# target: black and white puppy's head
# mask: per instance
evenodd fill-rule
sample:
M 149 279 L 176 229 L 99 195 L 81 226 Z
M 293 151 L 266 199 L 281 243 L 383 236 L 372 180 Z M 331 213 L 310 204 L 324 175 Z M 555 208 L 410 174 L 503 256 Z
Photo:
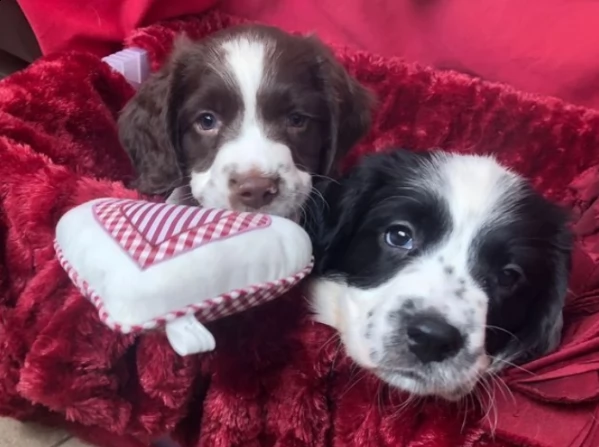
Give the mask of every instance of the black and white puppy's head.
M 524 362 L 556 348 L 560 340 L 563 308 L 569 272 L 571 240 L 566 213 L 534 191 L 524 179 L 501 166 L 492 157 L 455 155 L 443 152 L 415 153 L 402 150 L 368 157 L 338 182 L 331 181 L 319 186 L 327 206 L 315 201 L 306 227 L 312 238 L 317 262 L 311 293 L 318 320 L 337 329 L 348 353 L 358 364 L 372 371 L 389 384 L 418 395 L 433 395 L 455 400 L 470 392 L 485 373 L 496 371 L 513 362 Z
M 160 71 L 143 83 L 134 98 L 126 105 L 119 118 L 120 139 L 138 174 L 133 186 L 145 194 L 170 194 L 175 187 L 187 187 L 195 200 L 204 206 L 249 211 L 258 211 L 289 217 L 296 215 L 311 192 L 311 174 L 329 175 L 340 159 L 369 129 L 372 98 L 370 93 L 346 72 L 330 50 L 316 38 L 291 35 L 276 28 L 259 25 L 245 25 L 225 29 L 198 41 L 179 39 L 169 60 Z

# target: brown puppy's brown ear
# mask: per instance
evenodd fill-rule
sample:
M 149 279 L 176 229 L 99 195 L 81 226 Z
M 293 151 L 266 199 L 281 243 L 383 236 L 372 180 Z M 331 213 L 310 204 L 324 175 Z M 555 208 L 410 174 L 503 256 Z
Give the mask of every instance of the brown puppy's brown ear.
M 130 186 L 146 194 L 166 194 L 181 184 L 184 177 L 184 165 L 178 149 L 178 139 L 177 119 L 179 95 L 177 91 L 179 87 L 179 74 L 184 63 L 186 49 L 192 43 L 184 36 L 177 39 L 169 61 L 156 73 L 152 74 L 140 87 L 138 91 L 122 110 L 118 120 L 119 140 L 130 158 L 137 176 Z
M 336 58 L 330 49 L 314 36 L 306 37 L 317 49 L 320 80 L 329 107 L 330 119 L 330 138 L 328 146 L 322 155 L 321 170 L 323 175 L 332 175 L 338 169 L 340 161 L 358 141 L 366 135 L 370 128 L 372 117 L 372 112 L 375 101 L 374 95 L 349 74 Z

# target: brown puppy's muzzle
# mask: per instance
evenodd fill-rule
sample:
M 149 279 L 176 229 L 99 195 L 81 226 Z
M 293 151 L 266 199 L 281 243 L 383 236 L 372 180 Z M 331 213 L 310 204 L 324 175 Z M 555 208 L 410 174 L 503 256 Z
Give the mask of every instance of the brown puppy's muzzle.
M 257 173 L 252 173 L 243 175 L 232 175 L 229 181 L 230 197 L 230 202 L 234 204 L 239 204 L 252 209 L 259 209 L 271 203 L 276 198 L 279 193 L 279 187 L 280 177 L 265 175 Z

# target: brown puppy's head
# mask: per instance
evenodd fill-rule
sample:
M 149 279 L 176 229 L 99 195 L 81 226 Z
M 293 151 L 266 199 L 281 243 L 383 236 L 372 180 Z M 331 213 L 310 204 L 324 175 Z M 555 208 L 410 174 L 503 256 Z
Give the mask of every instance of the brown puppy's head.
M 372 101 L 369 92 L 353 79 L 336 60 L 330 50 L 315 38 L 294 36 L 272 27 L 249 25 L 224 30 L 198 42 L 179 38 L 169 62 L 141 86 L 138 93 L 122 112 L 119 121 L 120 136 L 138 174 L 134 187 L 148 194 L 167 194 L 177 187 L 188 185 L 194 198 L 204 206 L 250 211 L 260 211 L 292 218 L 299 212 L 311 189 L 311 174 L 331 175 L 340 159 L 367 131 L 370 125 Z

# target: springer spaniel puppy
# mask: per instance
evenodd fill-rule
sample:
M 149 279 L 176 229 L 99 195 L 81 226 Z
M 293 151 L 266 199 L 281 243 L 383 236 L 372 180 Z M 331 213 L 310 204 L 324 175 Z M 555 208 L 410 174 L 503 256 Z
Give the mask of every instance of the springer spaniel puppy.
M 566 213 L 534 191 L 523 178 L 499 165 L 492 157 L 457 155 L 442 152 L 418 153 L 399 151 L 369 156 L 339 181 L 327 181 L 317 186 L 326 203 L 312 201 L 306 227 L 313 241 L 316 261 L 314 281 L 310 285 L 313 308 L 319 321 L 337 329 L 348 354 L 356 362 L 390 384 L 416 395 L 432 395 L 454 400 L 472 391 L 479 379 L 508 365 L 525 362 L 554 350 L 560 342 L 562 315 L 569 273 L 572 240 Z
M 168 63 L 142 85 L 134 98 L 126 105 L 119 118 L 120 139 L 139 175 L 132 186 L 144 193 L 169 195 L 178 187 L 188 187 L 189 195 L 203 206 L 248 211 L 258 211 L 292 218 L 298 215 L 312 188 L 311 174 L 330 176 L 339 160 L 368 130 L 371 118 L 371 94 L 343 70 L 330 50 L 314 37 L 293 36 L 271 26 L 245 25 L 223 30 L 200 41 L 193 42 L 186 38 L 179 39 Z

